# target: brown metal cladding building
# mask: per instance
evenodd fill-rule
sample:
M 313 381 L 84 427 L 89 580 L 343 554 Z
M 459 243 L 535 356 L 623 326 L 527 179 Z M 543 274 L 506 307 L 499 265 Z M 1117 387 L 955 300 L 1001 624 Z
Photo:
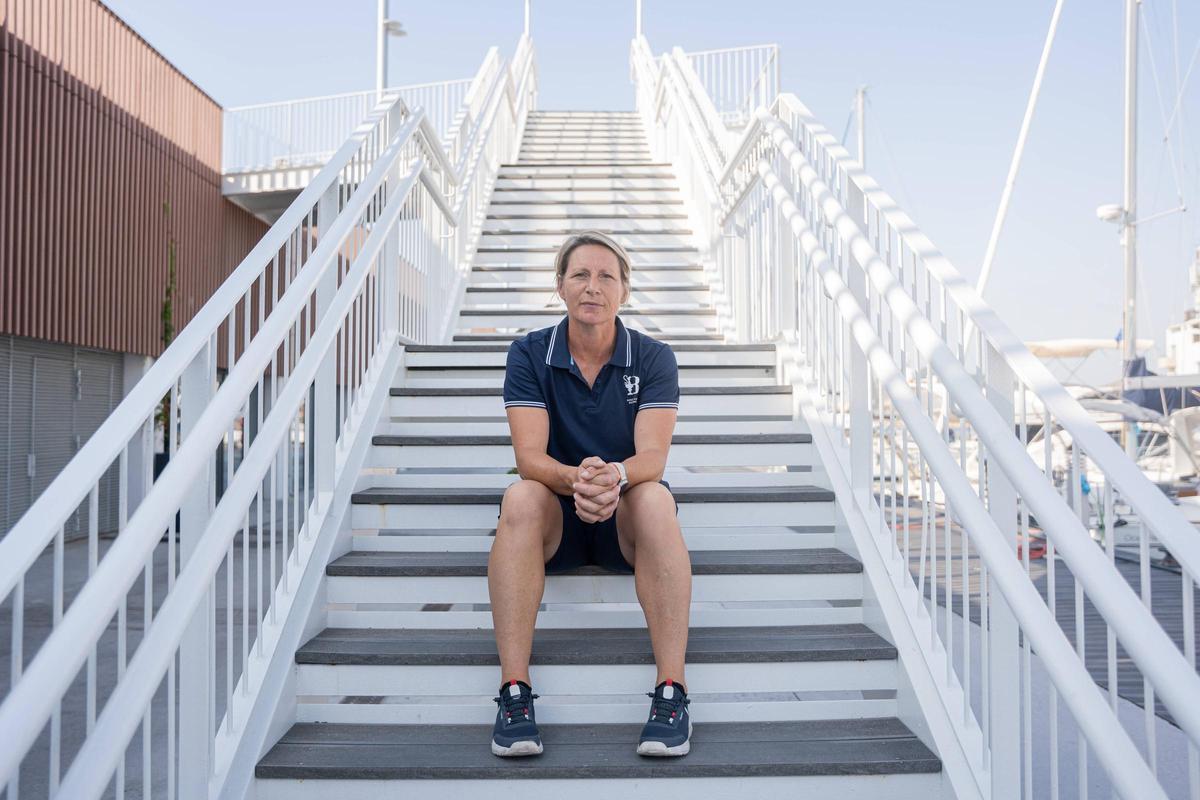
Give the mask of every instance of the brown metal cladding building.
M 174 241 L 176 281 L 172 318 L 174 329 L 180 330 L 267 230 L 262 222 L 223 198 L 220 190 L 222 108 L 97 0 L 0 0 L 0 534 L 7 530 L 99 424 L 164 345 L 162 315 L 167 284 L 170 242 Z

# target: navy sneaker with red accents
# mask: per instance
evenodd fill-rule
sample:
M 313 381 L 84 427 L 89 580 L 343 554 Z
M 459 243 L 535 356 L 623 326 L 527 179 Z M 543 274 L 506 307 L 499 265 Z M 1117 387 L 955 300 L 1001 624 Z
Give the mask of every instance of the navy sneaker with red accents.
M 637 749 L 638 755 L 655 756 L 681 756 L 689 753 L 692 725 L 688 708 L 690 701 L 681 687 L 668 679 L 657 686 L 654 692 L 647 694 L 652 700 L 649 718 L 643 728 Z
M 499 705 L 491 745 L 492 753 L 499 756 L 522 756 L 539 754 L 544 751 L 535 717 L 533 701 L 538 697 L 527 683 L 513 680 L 500 687 L 499 696 L 492 699 Z

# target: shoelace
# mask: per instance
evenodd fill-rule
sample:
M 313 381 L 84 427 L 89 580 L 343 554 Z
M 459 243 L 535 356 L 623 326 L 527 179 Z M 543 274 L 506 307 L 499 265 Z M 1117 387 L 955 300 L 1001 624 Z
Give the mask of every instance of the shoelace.
M 646 692 L 647 696 L 652 698 L 651 719 L 667 722 L 678 716 L 681 708 L 686 708 L 691 700 L 677 693 L 675 697 L 671 698 L 660 697 L 654 692 Z
M 520 720 L 529 714 L 529 703 L 540 696 L 531 692 L 529 695 L 522 694 L 516 697 L 512 696 L 507 689 L 501 692 L 500 696 L 493 698 L 503 712 L 506 719 L 511 722 L 514 715 Z

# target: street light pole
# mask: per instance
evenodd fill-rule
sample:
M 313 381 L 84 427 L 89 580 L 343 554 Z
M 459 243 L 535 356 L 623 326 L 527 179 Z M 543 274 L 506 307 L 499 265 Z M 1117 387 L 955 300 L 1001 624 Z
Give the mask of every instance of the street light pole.
M 1125 28 L 1124 167 L 1124 197 L 1122 223 L 1122 240 L 1124 259 L 1124 298 L 1122 332 L 1123 352 L 1121 381 L 1122 399 L 1127 387 L 1127 377 L 1130 366 L 1137 355 L 1136 283 L 1137 265 L 1136 240 L 1137 182 L 1137 94 L 1138 20 L 1140 0 L 1126 0 Z M 1122 426 L 1125 450 L 1132 459 L 1136 454 L 1137 445 L 1133 422 L 1127 419 Z
M 381 96 L 386 85 L 387 51 L 387 33 L 386 29 L 387 9 L 387 0 L 378 0 L 377 5 L 376 77 L 376 90 L 377 96 Z

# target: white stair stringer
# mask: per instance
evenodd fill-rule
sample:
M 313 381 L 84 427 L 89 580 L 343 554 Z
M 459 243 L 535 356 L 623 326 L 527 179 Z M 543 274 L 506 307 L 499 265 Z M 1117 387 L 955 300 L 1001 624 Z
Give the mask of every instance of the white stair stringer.
M 528 797 L 598 797 L 650 788 L 660 797 L 756 797 L 937 798 L 953 796 L 931 735 L 858 552 L 796 393 L 785 383 L 774 344 L 729 345 L 672 166 L 653 162 L 633 113 L 531 113 L 518 163 L 502 166 L 449 344 L 401 348 L 359 477 L 291 670 L 291 727 L 277 725 L 256 770 L 256 798 L 338 797 L 344 800 L 416 792 L 466 796 L 511 790 L 518 770 L 539 770 L 518 789 Z M 632 577 L 587 570 L 547 578 L 530 671 L 547 752 L 519 764 L 492 756 L 487 749 L 499 676 L 488 601 L 486 560 L 504 487 L 516 479 L 500 393 L 507 344 L 528 330 L 557 323 L 564 311 L 553 297 L 552 253 L 571 230 L 608 229 L 631 246 L 634 293 L 621 319 L 674 347 L 681 374 L 681 408 L 667 472 L 694 567 L 687 678 L 696 725 L 691 754 L 679 759 L 644 760 L 633 753 L 655 672 Z

